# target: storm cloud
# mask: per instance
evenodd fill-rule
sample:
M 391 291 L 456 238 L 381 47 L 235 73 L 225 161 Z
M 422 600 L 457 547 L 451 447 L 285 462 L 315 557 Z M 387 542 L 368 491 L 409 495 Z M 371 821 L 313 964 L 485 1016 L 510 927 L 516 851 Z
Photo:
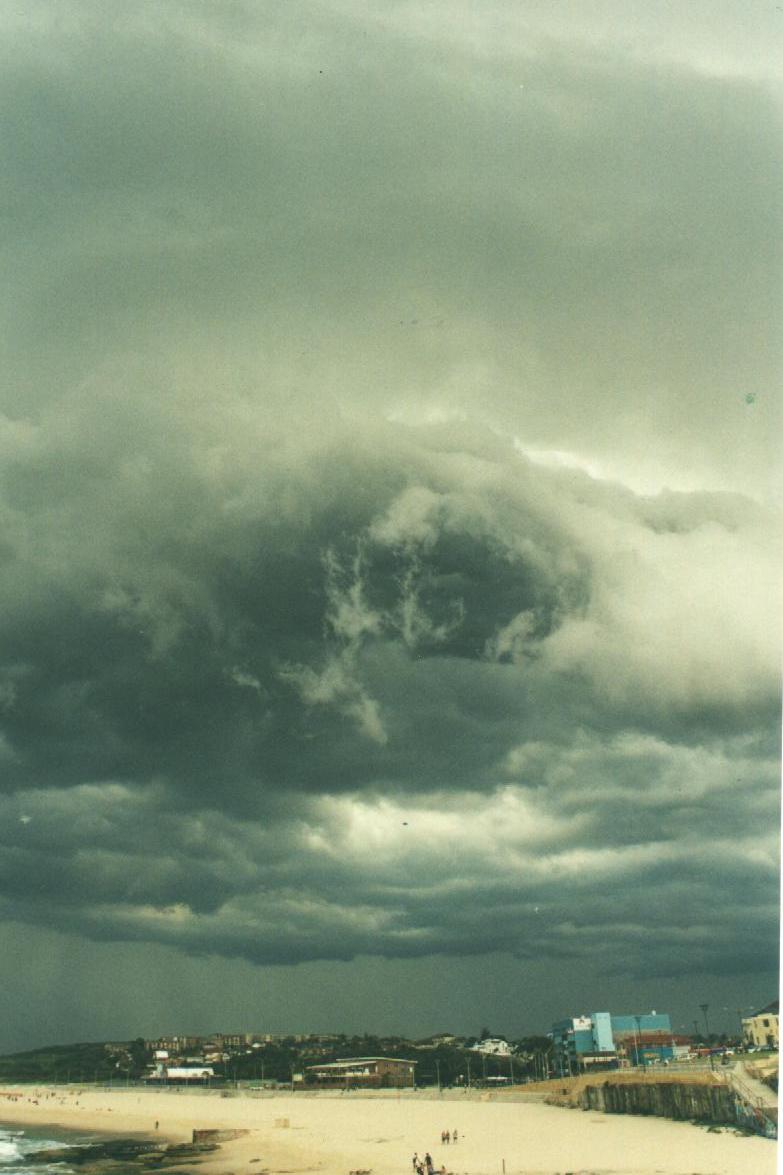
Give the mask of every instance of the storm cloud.
M 101 4 L 73 2 L 2 10 L 5 100 L 4 387 L 0 434 L 0 913 L 8 926 L 152 952 L 280 967 L 357 960 L 482 959 L 502 950 L 524 965 L 582 968 L 611 988 L 617 977 L 773 976 L 777 951 L 779 651 L 778 338 L 780 176 L 777 78 L 737 5 L 720 6 L 734 30 L 730 48 L 711 37 L 714 7 L 696 4 L 651 26 L 648 6 L 580 5 L 559 21 L 546 5 L 390 5 L 132 4 L 109 19 Z

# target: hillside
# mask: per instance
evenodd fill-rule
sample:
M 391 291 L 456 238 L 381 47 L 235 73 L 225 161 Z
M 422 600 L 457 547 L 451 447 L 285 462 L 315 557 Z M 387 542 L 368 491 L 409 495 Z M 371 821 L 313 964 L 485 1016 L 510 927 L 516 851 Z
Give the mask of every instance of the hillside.
M 0 1056 L 0 1082 L 56 1081 L 61 1082 L 114 1080 L 138 1077 L 145 1071 L 143 1042 L 112 1043 L 94 1042 L 83 1042 L 63 1045 L 51 1045 L 28 1051 Z

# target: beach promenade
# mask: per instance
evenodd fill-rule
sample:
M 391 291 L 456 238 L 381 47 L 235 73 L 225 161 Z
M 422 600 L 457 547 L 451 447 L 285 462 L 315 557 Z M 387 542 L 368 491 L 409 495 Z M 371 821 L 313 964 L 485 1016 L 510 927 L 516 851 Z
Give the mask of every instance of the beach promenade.
M 0 1123 L 41 1127 L 48 1124 L 86 1134 L 134 1135 L 189 1143 L 196 1128 L 246 1132 L 203 1158 L 198 1168 L 206 1175 L 288 1175 L 309 1172 L 337 1175 L 371 1171 L 375 1175 L 409 1175 L 413 1153 L 431 1153 L 435 1168 L 462 1175 L 563 1175 L 567 1172 L 596 1175 L 769 1175 L 776 1170 L 777 1144 L 759 1137 L 745 1137 L 729 1129 L 714 1132 L 691 1124 L 659 1119 L 568 1110 L 532 1099 L 491 1098 L 468 1094 L 441 1098 L 389 1092 L 367 1096 L 275 1093 L 252 1096 L 199 1091 L 23 1086 L 0 1090 Z M 457 1128 L 460 1142 L 443 1146 L 440 1133 Z

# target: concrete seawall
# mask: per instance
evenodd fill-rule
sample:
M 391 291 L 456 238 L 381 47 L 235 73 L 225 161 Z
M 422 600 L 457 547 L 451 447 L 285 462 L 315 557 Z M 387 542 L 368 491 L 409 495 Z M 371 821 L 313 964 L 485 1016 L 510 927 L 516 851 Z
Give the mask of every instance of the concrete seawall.
M 649 1081 L 637 1082 L 625 1081 L 588 1084 L 579 1092 L 578 1103 L 583 1109 L 598 1110 L 608 1113 L 650 1115 L 672 1119 L 706 1123 L 719 1123 L 734 1126 L 773 1138 L 777 1137 L 776 1115 L 752 1104 L 729 1085 L 722 1083 L 699 1083 L 669 1080 L 660 1082 Z
M 583 1108 L 603 1111 L 609 1113 L 625 1113 L 660 1116 L 678 1120 L 713 1122 L 735 1122 L 734 1096 L 726 1086 L 715 1084 L 632 1082 L 614 1083 L 606 1082 L 602 1084 L 591 1085 L 582 1090 L 580 1101 Z

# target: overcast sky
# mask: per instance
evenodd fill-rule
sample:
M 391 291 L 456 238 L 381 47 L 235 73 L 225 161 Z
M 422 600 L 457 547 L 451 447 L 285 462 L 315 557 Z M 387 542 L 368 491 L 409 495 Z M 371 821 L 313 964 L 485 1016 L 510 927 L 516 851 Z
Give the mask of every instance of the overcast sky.
M 18 2 L 2 0 L 3 250 L 0 452 L 0 973 L 4 1010 L 0 1047 L 173 1031 L 544 1031 L 555 1018 L 597 1009 L 669 1011 L 688 1030 L 705 1000 L 717 1029 L 777 996 L 781 290 L 780 7 L 755 0 L 441 0 Z

